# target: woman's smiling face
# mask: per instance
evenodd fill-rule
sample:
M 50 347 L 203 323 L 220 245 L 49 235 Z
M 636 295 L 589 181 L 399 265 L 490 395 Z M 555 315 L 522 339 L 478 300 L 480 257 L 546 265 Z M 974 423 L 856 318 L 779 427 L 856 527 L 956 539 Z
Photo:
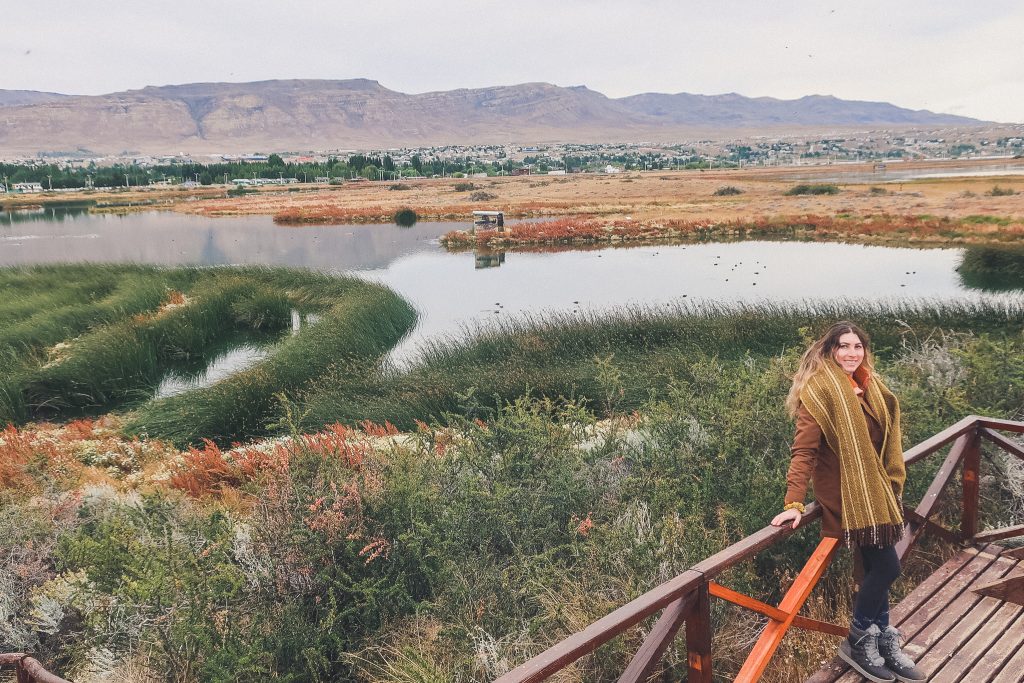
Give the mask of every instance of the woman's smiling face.
M 859 368 L 863 361 L 865 356 L 865 349 L 861 340 L 858 335 L 852 332 L 848 332 L 839 337 L 838 344 L 833 355 L 835 360 L 846 373 L 851 375 Z

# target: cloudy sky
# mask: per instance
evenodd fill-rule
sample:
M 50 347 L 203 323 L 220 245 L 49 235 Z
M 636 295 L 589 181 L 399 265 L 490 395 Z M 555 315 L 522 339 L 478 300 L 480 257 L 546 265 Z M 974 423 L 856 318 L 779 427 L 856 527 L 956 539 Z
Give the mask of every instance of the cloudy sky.
M 820 93 L 1000 121 L 1024 122 L 1024 4 L 1017 0 L 901 0 L 828 2 L 820 0 L 397 0 L 386 2 L 335 0 L 176 0 L 170 3 L 130 0 L 51 0 L 4 3 L 4 39 L 0 45 L 0 89 L 27 89 L 79 94 L 98 94 L 155 85 L 209 81 L 245 81 L 281 78 L 371 78 L 392 89 L 410 93 L 536 81 L 586 86 L 614 97 L 646 92 L 727 93 L 788 98 Z

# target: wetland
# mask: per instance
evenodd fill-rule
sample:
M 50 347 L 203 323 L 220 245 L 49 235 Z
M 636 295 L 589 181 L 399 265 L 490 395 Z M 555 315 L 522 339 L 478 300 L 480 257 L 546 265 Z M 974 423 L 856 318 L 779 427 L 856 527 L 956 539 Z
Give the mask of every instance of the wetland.
M 987 196 L 992 178 L 936 179 L 877 191 L 852 183 L 831 196 L 786 196 L 791 180 L 725 173 L 579 180 L 502 179 L 487 187 L 526 231 L 555 219 L 666 226 L 670 220 L 751 221 L 813 215 L 830 219 L 828 234 L 725 234 L 594 244 L 478 244 L 448 249 L 441 239 L 468 224 L 431 218 L 459 214 L 466 199 L 442 182 L 398 192 L 363 186 L 321 192 L 200 199 L 120 214 L 80 207 L 21 209 L 0 214 L 0 413 L 10 425 L 0 437 L 0 570 L 0 639 L 79 681 L 131 675 L 135 680 L 234 681 L 240 677 L 290 680 L 439 681 L 491 679 L 631 598 L 764 525 L 783 493 L 792 427 L 781 402 L 806 341 L 835 319 L 855 319 L 873 334 L 879 370 L 902 400 L 906 441 L 913 444 L 969 413 L 1015 418 L 1024 408 L 1024 306 L 1020 277 L 1021 183 L 1008 176 L 997 181 L 1018 194 Z M 729 574 L 730 586 L 771 602 L 818 540 L 809 531 Z M 981 518 L 997 526 L 1024 522 L 1014 463 L 986 456 Z M 727 674 L 742 660 L 751 625 L 732 613 L 715 611 L 716 667 Z M 580 662 L 575 681 L 612 681 L 640 644 L 634 632 Z M 276 210 L 298 210 L 312 216 L 393 215 L 401 200 L 421 217 L 412 227 L 362 223 L 281 225 Z M 784 682 L 815 669 L 834 644 L 792 641 L 764 677 Z M 847 612 L 849 563 L 841 558 L 825 578 L 812 615 L 839 623 Z M 907 232 L 862 231 L 869 216 L 915 216 Z M 934 473 L 925 464 L 911 470 L 907 500 L 918 499 Z M 686 652 L 672 649 L 663 664 L 669 680 L 685 674 Z M 919 568 L 941 559 L 942 549 L 926 548 L 913 560 Z M 725 183 L 743 192 L 712 198 Z

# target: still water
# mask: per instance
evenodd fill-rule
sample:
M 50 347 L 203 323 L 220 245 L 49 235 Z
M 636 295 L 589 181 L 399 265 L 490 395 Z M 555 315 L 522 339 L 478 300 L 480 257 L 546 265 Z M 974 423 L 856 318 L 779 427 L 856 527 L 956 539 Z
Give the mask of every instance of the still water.
M 955 270 L 963 253 L 960 249 L 916 249 L 827 243 L 750 241 L 549 252 L 448 253 L 437 241 L 447 231 L 469 227 L 466 223 L 421 222 L 409 228 L 386 225 L 280 227 L 268 217 L 207 218 L 166 212 L 150 212 L 120 216 L 54 209 L 32 213 L 0 213 L 0 266 L 58 262 L 134 262 L 168 265 L 260 264 L 305 267 L 332 272 L 347 272 L 386 284 L 411 301 L 421 314 L 417 328 L 395 351 L 395 357 L 409 357 L 425 338 L 459 334 L 466 327 L 514 317 L 548 313 L 595 313 L 630 305 L 657 307 L 683 302 L 745 303 L 761 301 L 794 302 L 846 298 L 863 301 L 1007 299 L 1020 293 L 992 294 L 966 288 Z

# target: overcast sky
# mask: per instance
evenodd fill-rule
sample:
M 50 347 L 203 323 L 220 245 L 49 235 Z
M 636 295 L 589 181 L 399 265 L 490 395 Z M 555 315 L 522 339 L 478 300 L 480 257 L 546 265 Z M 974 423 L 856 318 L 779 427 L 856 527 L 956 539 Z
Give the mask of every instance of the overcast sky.
M 614 98 L 643 92 L 736 93 L 789 99 L 811 94 L 828 94 L 847 99 L 886 101 L 902 106 L 1000 121 L 1024 122 L 1024 3 L 1019 0 L 917 0 L 911 1 L 733 0 L 395 0 L 388 2 L 333 0 L 48 0 L 44 2 L 4 2 L 4 38 L 0 46 L 0 88 L 98 94 L 156 85 L 214 81 L 246 81 L 282 78 L 371 78 L 392 89 L 410 93 L 542 81 L 564 86 L 585 85 Z

